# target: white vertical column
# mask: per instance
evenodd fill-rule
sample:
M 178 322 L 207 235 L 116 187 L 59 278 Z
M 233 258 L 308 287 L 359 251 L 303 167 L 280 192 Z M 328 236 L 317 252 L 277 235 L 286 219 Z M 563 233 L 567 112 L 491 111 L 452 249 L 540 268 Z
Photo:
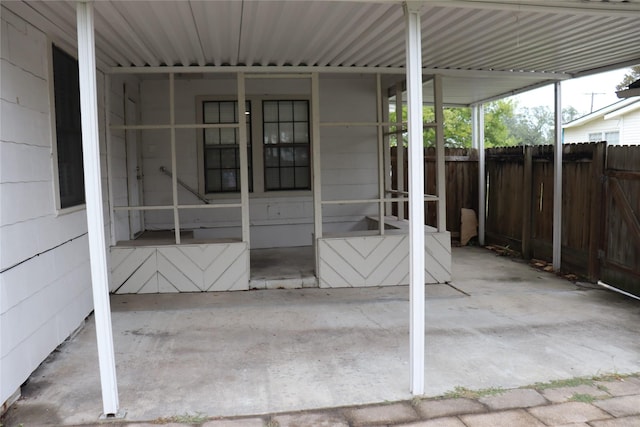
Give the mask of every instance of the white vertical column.
M 476 117 L 477 127 L 477 137 L 478 159 L 478 195 L 479 199 L 478 214 L 478 239 L 481 246 L 485 244 L 486 207 L 486 185 L 485 162 L 485 149 L 484 126 L 484 104 L 478 104 L 476 108 L 477 118 Z
M 553 211 L 553 267 L 555 271 L 560 271 L 561 266 L 562 224 L 562 193 L 563 189 L 562 182 L 562 154 L 563 150 L 562 143 L 562 120 L 561 97 L 561 82 L 556 82 L 554 86 L 555 103 L 554 101 L 555 111 L 554 158 L 554 188 Z
M 383 109 L 381 79 L 380 74 L 376 74 L 376 90 L 377 96 L 376 100 L 377 108 L 377 127 L 378 161 L 378 176 L 379 202 L 379 231 L 380 235 L 384 235 L 384 228 L 385 204 L 383 199 L 385 198 L 385 178 L 384 173 L 385 169 L 384 156 L 384 139 L 382 123 L 383 121 Z
M 424 269 L 424 172 L 422 104 L 422 75 L 421 34 L 419 6 L 413 3 L 405 3 L 406 29 L 406 72 L 408 105 L 409 171 L 410 253 L 410 360 L 411 392 L 415 395 L 424 395 L 425 355 L 425 302 Z
M 395 88 L 396 108 L 396 143 L 397 141 L 396 160 L 397 190 L 400 192 L 399 197 L 403 198 L 406 196 L 402 193 L 405 191 L 404 182 L 405 171 L 404 170 L 404 153 L 403 132 L 402 130 L 403 126 L 402 122 L 403 118 L 402 84 L 397 83 Z M 397 210 L 399 219 L 405 219 L 405 202 L 398 202 Z
M 438 207 L 437 225 L 439 232 L 446 232 L 446 192 L 445 169 L 445 158 L 444 135 L 443 125 L 444 119 L 443 106 L 442 77 L 439 75 L 434 75 L 434 113 L 436 124 L 436 159 Z
M 249 191 L 248 162 L 247 143 L 246 116 L 246 101 L 245 80 L 244 73 L 237 73 L 237 102 L 238 108 L 239 136 L 240 164 L 241 203 L 242 227 L 242 240 L 249 246 L 250 242 Z
M 107 74 L 105 77 L 104 89 L 105 99 L 104 118 L 106 146 L 108 190 L 108 198 L 110 221 L 110 241 L 112 246 L 116 246 L 116 236 L 115 221 L 116 217 L 114 207 L 113 182 L 113 166 L 112 153 L 113 149 L 111 132 L 110 128 L 111 120 L 111 77 Z
M 170 138 L 172 170 L 172 190 L 173 210 L 174 222 L 175 240 L 176 244 L 181 244 L 179 212 L 178 208 L 179 202 L 177 176 L 178 176 L 177 165 L 176 139 L 175 116 L 175 82 L 174 73 L 169 73 L 169 85 L 170 119 Z
M 315 249 L 316 275 L 319 270 L 319 262 L 317 246 L 317 240 L 321 238 L 323 233 L 321 187 L 321 170 L 320 147 L 320 122 L 319 83 L 319 76 L 317 72 L 311 73 L 311 100 L 312 152 L 312 180 L 314 215 L 314 240 L 313 244 Z
M 99 128 L 98 124 L 94 29 L 92 4 L 77 2 L 78 57 L 84 176 L 89 248 L 94 310 L 104 415 L 117 415 L 119 408 L 109 295 L 107 261 L 101 181 L 99 142 Z

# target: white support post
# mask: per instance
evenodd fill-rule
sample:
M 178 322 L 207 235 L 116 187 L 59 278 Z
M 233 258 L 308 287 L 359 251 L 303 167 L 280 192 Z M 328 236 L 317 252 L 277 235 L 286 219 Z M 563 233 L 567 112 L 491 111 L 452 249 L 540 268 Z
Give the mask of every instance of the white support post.
M 174 73 L 169 73 L 169 91 L 170 113 L 170 141 L 171 147 L 172 191 L 174 221 L 175 241 L 177 245 L 181 244 L 180 227 L 179 212 L 178 208 L 179 202 L 177 176 L 178 176 L 177 165 L 176 140 L 175 113 L 175 80 Z
M 474 103 L 471 107 L 471 124 L 472 128 L 471 133 L 471 146 L 473 149 L 477 149 L 479 144 L 478 139 L 478 105 Z
M 242 236 L 242 240 L 249 245 L 250 241 L 249 192 L 248 162 L 247 143 L 246 116 L 246 104 L 245 77 L 244 73 L 237 73 L 237 97 L 238 113 L 239 131 L 240 171 L 241 196 Z
M 562 182 L 562 155 L 563 151 L 562 142 L 562 121 L 561 98 L 561 82 L 554 83 L 555 100 L 554 104 L 555 108 L 555 127 L 554 150 L 554 188 L 553 211 L 553 267 L 554 271 L 559 272 L 561 268 L 562 224 L 562 193 L 563 189 Z
M 396 109 L 396 140 L 397 146 L 396 155 L 396 175 L 397 189 L 401 194 L 405 191 L 404 180 L 405 175 L 404 164 L 404 149 L 402 125 L 403 118 L 402 115 L 403 111 L 402 90 L 402 85 L 398 82 L 395 87 Z M 405 202 L 398 202 L 397 209 L 399 219 L 405 219 Z
M 382 97 L 381 75 L 376 73 L 376 88 L 377 120 L 378 124 L 376 128 L 377 132 L 378 158 L 378 171 L 379 203 L 379 231 L 380 235 L 384 235 L 384 227 L 385 223 L 384 219 L 385 213 L 385 205 L 384 201 L 385 195 L 384 158 L 384 130 L 381 123 L 383 122 Z
M 320 147 L 320 114 L 319 91 L 319 76 L 317 72 L 311 74 L 311 114 L 312 124 L 312 180 L 314 215 L 314 242 L 316 265 L 316 274 L 319 270 L 319 261 L 317 247 L 317 240 L 322 238 L 323 232 L 321 188 L 321 170 Z
M 99 139 L 98 104 L 97 92 L 93 11 L 92 3 L 78 2 L 76 11 L 77 25 L 80 98 L 83 156 L 87 221 L 91 274 L 95 320 L 104 416 L 118 416 L 119 408 L 109 295 L 106 244 L 105 236 L 100 164 Z
M 105 101 L 104 115 L 106 148 L 107 164 L 107 174 L 108 196 L 110 232 L 110 241 L 112 246 L 116 246 L 115 213 L 114 206 L 113 183 L 113 177 L 112 142 L 110 124 L 111 120 L 110 116 L 111 106 L 111 76 L 108 74 L 105 75 L 104 91 Z
M 434 113 L 436 125 L 436 167 L 437 177 L 436 181 L 437 187 L 438 204 L 437 227 L 439 232 L 446 232 L 446 198 L 445 165 L 444 130 L 443 126 L 444 118 L 443 106 L 442 75 L 435 75 L 433 80 L 434 86 Z
M 410 253 L 410 358 L 411 392 L 415 395 L 424 395 L 425 369 L 425 297 L 424 274 L 424 165 L 422 103 L 422 78 L 421 33 L 419 7 L 416 3 L 405 3 L 406 29 L 406 71 L 408 106 L 409 169 Z
M 480 104 L 476 106 L 477 137 L 478 159 L 478 193 L 479 197 L 478 216 L 478 241 L 481 246 L 485 245 L 486 206 L 486 185 L 485 162 L 484 119 L 484 104 Z

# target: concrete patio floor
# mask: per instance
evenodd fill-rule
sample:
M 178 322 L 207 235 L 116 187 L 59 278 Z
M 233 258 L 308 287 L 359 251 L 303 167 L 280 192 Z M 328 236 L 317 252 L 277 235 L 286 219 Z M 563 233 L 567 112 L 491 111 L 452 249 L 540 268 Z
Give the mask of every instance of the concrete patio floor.
M 405 286 L 387 288 L 266 290 L 229 293 L 113 296 L 112 301 L 114 339 L 121 407 L 127 411 L 126 420 L 150 420 L 188 413 L 215 416 L 248 415 L 409 399 L 409 289 Z M 495 387 L 512 388 L 543 381 L 616 372 L 621 374 L 640 372 L 640 302 L 611 292 L 577 285 L 549 273 L 538 271 L 523 263 L 477 248 L 454 248 L 452 285 L 427 285 L 426 324 L 426 395 L 437 396 L 460 386 L 472 389 Z M 5 423 L 20 422 L 26 426 L 94 423 L 102 410 L 94 324 L 91 316 L 84 327 L 45 361 L 22 389 L 23 398 L 10 409 Z

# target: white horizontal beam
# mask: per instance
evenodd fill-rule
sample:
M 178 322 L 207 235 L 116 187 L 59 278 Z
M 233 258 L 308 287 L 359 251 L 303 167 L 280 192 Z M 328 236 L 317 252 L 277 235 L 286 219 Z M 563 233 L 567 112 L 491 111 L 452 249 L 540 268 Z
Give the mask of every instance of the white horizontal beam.
M 155 66 L 157 67 L 147 66 L 143 67 L 110 67 L 109 74 L 161 74 L 178 73 L 183 74 L 232 73 L 245 72 L 252 78 L 285 78 L 277 74 L 283 74 L 289 78 L 308 78 L 302 74 L 315 72 L 322 73 L 349 74 L 370 74 L 403 75 L 407 72 L 403 67 L 353 67 L 319 66 Z M 574 77 L 569 74 L 519 70 L 477 70 L 455 69 L 422 68 L 422 72 L 425 76 L 425 83 L 430 76 L 436 74 L 446 77 L 474 77 L 478 78 L 505 77 L 516 77 L 524 79 L 538 79 L 543 78 L 551 80 L 564 80 Z
M 242 207 L 242 203 L 227 203 L 223 204 L 212 204 L 190 205 L 176 205 L 177 209 L 206 209 L 229 208 L 237 208 Z M 175 206 L 171 205 L 158 205 L 156 206 L 118 206 L 114 207 L 114 211 L 135 211 L 158 210 L 173 210 Z
M 112 130 L 157 130 L 180 129 L 196 129 L 219 128 L 238 128 L 240 127 L 239 123 L 219 123 L 217 124 L 159 124 L 137 125 L 111 125 L 108 127 Z

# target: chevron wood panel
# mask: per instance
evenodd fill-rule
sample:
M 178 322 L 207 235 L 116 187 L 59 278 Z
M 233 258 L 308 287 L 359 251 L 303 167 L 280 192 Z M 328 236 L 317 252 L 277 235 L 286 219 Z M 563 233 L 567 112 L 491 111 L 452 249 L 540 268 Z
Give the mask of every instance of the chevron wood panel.
M 319 283 L 321 287 L 351 287 L 400 285 L 409 283 L 409 236 L 405 234 L 390 234 L 382 236 L 355 236 L 336 238 L 324 238 L 318 240 L 319 262 Z M 451 250 L 449 233 L 426 233 L 425 238 L 425 283 L 442 283 L 451 280 Z
M 127 248 L 111 248 L 111 289 L 117 293 L 162 293 L 243 290 L 248 289 L 249 279 L 249 253 L 247 244 L 242 242 L 233 243 Z
M 156 253 L 155 248 L 144 247 L 136 248 L 119 248 L 113 247 L 111 250 L 111 291 L 118 294 L 137 293 L 143 288 L 150 289 L 157 288 Z

